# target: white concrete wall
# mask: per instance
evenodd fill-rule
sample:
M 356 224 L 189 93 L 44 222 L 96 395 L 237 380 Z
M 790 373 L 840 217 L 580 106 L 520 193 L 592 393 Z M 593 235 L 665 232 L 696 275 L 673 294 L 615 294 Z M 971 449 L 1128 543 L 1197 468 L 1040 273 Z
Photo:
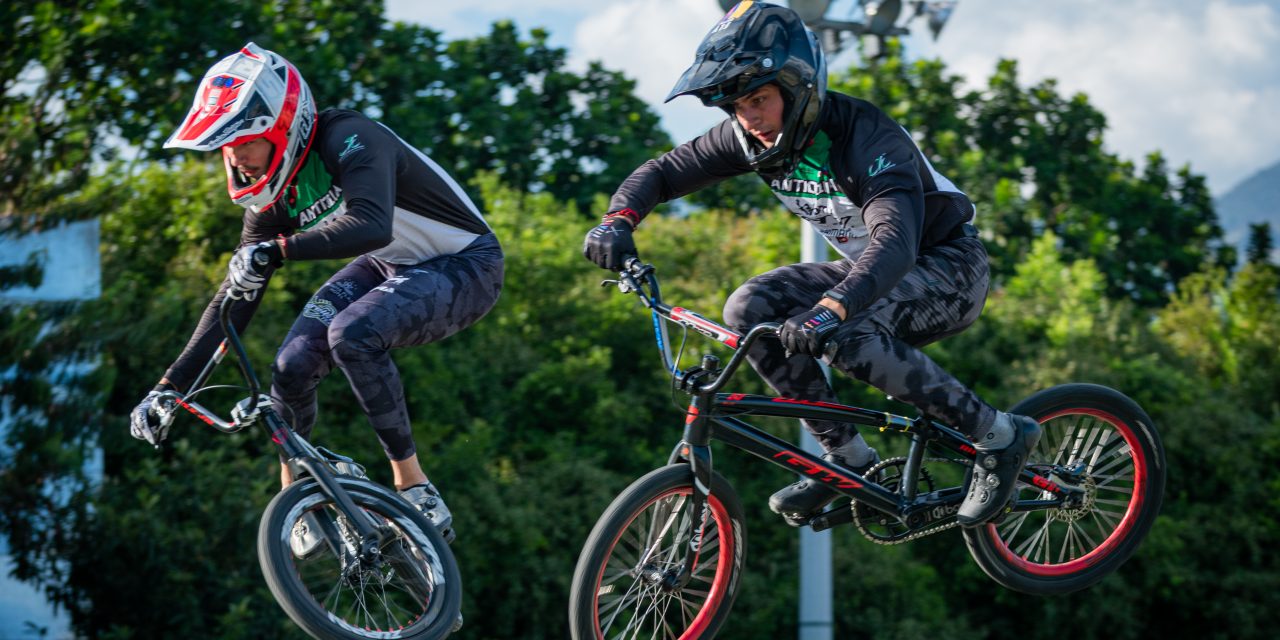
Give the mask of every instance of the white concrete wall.
M 54 229 L 24 236 L 0 238 L 0 267 L 24 264 L 31 253 L 40 253 L 45 277 L 41 286 L 35 289 L 23 286 L 0 291 L 0 301 L 62 301 L 94 299 L 101 295 L 101 275 L 99 241 L 99 221 L 95 219 L 64 224 Z

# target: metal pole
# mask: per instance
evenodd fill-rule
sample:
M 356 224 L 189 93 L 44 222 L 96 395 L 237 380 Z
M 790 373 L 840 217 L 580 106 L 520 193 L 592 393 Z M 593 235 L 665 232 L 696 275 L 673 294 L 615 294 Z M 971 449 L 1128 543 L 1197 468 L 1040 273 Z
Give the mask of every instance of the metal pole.
M 800 529 L 799 613 L 798 640 L 832 640 L 834 627 L 833 608 L 831 531 L 815 532 L 807 528 Z M 807 223 L 802 223 L 801 238 L 801 262 L 826 262 L 828 246 L 824 238 Z M 824 453 L 817 441 L 802 427 L 800 439 L 805 451 L 818 455 Z M 820 362 L 829 381 L 831 375 L 825 363 Z

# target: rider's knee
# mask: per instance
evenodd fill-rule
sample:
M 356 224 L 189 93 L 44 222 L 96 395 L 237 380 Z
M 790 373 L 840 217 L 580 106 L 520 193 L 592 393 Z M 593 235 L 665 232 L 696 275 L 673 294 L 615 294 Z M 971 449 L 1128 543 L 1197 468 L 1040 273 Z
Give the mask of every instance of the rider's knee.
M 732 328 L 739 331 L 744 331 L 761 322 L 776 320 L 766 313 L 762 298 L 763 290 L 754 280 L 749 280 L 733 292 L 726 300 L 723 310 L 723 317 L 726 323 Z
M 867 381 L 870 375 L 869 365 L 877 360 L 885 351 L 887 342 L 891 342 L 891 338 L 887 334 L 876 331 L 872 328 L 852 327 L 843 327 L 831 338 L 837 345 L 830 350 L 833 354 L 832 364 L 848 374 L 860 380 Z
M 323 365 L 323 356 L 315 352 L 304 344 L 287 345 L 281 349 L 271 364 L 272 384 L 287 393 L 297 392 L 305 390 L 307 386 L 318 380 L 318 373 Z
M 385 352 L 387 348 L 382 337 L 371 323 L 364 318 L 357 318 L 351 322 L 345 323 L 334 322 L 329 328 L 328 337 L 331 350 L 336 360 L 341 361 L 348 358 Z

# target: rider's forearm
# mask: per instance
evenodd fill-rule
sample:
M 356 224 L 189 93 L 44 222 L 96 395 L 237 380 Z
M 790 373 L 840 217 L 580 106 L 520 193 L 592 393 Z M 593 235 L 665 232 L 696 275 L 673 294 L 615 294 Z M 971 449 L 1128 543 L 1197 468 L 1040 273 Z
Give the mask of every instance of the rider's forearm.
M 647 161 L 630 174 L 618 188 L 610 202 L 610 212 L 630 209 L 638 214 L 641 219 L 659 204 L 670 201 L 729 178 L 749 172 L 751 168 L 745 161 L 729 126 L 727 120 L 705 134 L 683 144 L 655 159 Z
M 221 287 L 205 310 L 195 330 L 181 354 L 161 379 L 161 384 L 167 383 L 177 390 L 185 393 L 189 391 L 188 387 L 211 357 L 225 336 L 218 320 L 219 308 L 228 288 L 227 281 Z M 231 322 L 238 332 L 243 332 L 263 297 L 260 293 L 254 300 L 236 302 L 231 310 Z M 264 291 L 269 281 L 272 270 L 268 270 L 267 279 L 263 286 Z
M 882 194 L 864 208 L 863 213 L 871 238 L 867 247 L 854 263 L 848 275 L 830 291 L 828 297 L 840 303 L 847 315 L 855 314 L 889 293 L 914 266 L 918 251 L 923 220 L 922 196 L 903 190 Z

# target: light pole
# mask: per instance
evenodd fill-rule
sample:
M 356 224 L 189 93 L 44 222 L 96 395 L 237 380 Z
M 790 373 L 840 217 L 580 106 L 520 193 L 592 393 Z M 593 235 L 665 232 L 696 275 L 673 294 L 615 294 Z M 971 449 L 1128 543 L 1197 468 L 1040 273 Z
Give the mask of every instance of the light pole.
M 799 599 L 798 640 L 832 640 L 834 627 L 831 530 L 818 532 L 806 527 L 799 530 Z M 806 223 L 801 223 L 801 262 L 823 262 L 827 260 L 828 246 L 823 236 L 814 228 Z M 805 428 L 800 428 L 800 443 L 806 452 L 820 457 L 825 452 L 814 438 Z M 830 371 L 825 362 L 818 360 L 824 373 L 830 383 Z

